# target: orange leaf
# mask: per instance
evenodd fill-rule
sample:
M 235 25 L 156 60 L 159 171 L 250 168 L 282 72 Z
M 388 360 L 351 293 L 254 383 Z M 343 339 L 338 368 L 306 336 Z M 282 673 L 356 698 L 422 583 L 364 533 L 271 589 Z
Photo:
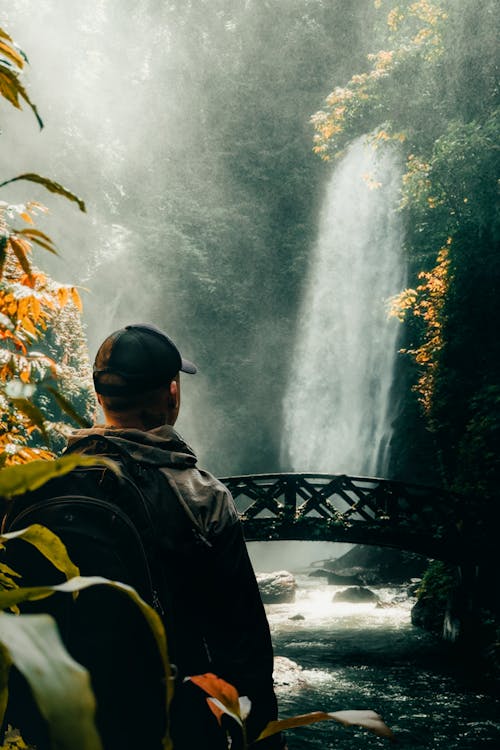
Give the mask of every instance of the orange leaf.
M 71 297 L 74 304 L 81 313 L 83 309 L 83 307 L 82 302 L 79 293 L 76 288 L 77 287 L 72 287 L 71 290 Z
M 21 266 L 25 273 L 30 277 L 32 276 L 31 267 L 28 258 L 28 254 L 31 249 L 29 242 L 22 239 L 16 238 L 11 235 L 9 238 L 9 243 Z
M 228 709 L 230 713 L 241 720 L 239 700 L 239 696 L 235 687 L 212 673 L 205 674 L 185 678 L 191 681 L 211 696 L 219 701 L 224 707 Z
M 220 726 L 221 724 L 222 718 L 225 712 L 217 703 L 214 703 L 214 700 L 210 698 L 206 698 L 207 703 L 210 709 L 215 716 Z
M 67 303 L 69 299 L 69 290 L 67 287 L 61 286 L 57 291 L 57 296 L 58 302 L 61 307 L 64 307 Z
M 24 68 L 24 61 L 22 56 L 13 47 L 5 42 L 0 41 L 0 53 L 13 62 L 20 68 Z
M 22 371 L 19 375 L 20 380 L 24 383 L 29 383 L 30 379 L 30 368 Z

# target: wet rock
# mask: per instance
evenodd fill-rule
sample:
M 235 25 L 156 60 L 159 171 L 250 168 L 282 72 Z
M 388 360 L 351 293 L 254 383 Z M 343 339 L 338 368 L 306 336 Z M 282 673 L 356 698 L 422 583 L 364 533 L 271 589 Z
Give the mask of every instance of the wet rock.
M 305 687 L 307 686 L 307 682 L 302 673 L 302 669 L 297 663 L 286 657 L 280 656 L 276 656 L 274 659 L 274 665 L 273 678 L 275 686 L 279 687 L 286 686 Z
M 334 596 L 332 601 L 337 602 L 363 603 L 370 602 L 376 602 L 380 601 L 378 595 L 368 589 L 359 586 L 357 587 L 353 587 L 337 592 Z
M 358 545 L 334 561 L 321 561 L 321 569 L 340 576 L 355 577 L 359 579 L 358 583 L 352 585 L 382 585 L 386 584 L 399 585 L 408 582 L 412 579 L 422 576 L 428 565 L 428 559 L 415 553 L 392 549 Z
M 278 571 L 270 573 L 260 573 L 256 575 L 262 599 L 265 604 L 286 603 L 293 602 L 295 599 L 297 584 L 293 575 L 287 571 Z
M 409 597 L 413 597 L 417 596 L 422 583 L 422 579 L 412 579 L 411 585 L 408 587 L 407 592 L 407 596 Z
M 304 616 L 300 614 L 295 614 L 297 615 L 291 616 L 287 619 L 294 621 L 298 621 L 305 620 L 305 618 Z
M 445 603 L 439 599 L 423 596 L 416 602 L 411 611 L 411 623 L 416 626 L 437 634 L 441 634 L 442 630 L 445 613 Z
M 361 586 L 364 582 L 359 575 L 342 575 L 335 573 L 329 572 L 327 578 L 328 584 L 333 585 L 357 586 Z
M 393 608 L 396 606 L 396 602 L 397 601 L 393 600 L 389 602 L 379 601 L 377 602 L 376 607 L 378 609 L 388 609 Z
M 310 577 L 327 577 L 330 573 L 331 572 L 326 569 L 322 568 L 318 568 L 308 573 L 309 578 Z

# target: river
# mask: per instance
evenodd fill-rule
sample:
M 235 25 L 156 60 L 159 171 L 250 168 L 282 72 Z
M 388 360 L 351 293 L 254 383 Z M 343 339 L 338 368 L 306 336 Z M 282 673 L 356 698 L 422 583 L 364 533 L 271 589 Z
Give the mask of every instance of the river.
M 295 603 L 266 606 L 276 654 L 282 664 L 276 679 L 280 718 L 316 710 L 372 709 L 380 713 L 396 735 L 399 747 L 409 750 L 500 750 L 500 699 L 468 683 L 435 637 L 411 625 L 410 612 L 413 600 L 407 597 L 405 587 L 373 588 L 384 603 L 397 602 L 384 608 L 373 604 L 344 604 L 332 602 L 333 594 L 342 587 L 327 585 L 323 580 L 296 573 L 298 588 Z M 390 743 L 359 728 L 344 728 L 337 723 L 327 721 L 287 732 L 289 750 L 307 750 L 315 748 L 326 750 L 365 750 L 390 747 Z M 293 661 L 297 667 L 282 661 L 282 657 Z M 304 619 L 289 619 L 300 614 Z

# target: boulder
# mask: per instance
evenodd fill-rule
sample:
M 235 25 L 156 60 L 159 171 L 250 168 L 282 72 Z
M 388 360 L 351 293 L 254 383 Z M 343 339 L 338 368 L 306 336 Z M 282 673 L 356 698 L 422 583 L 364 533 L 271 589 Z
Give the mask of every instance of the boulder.
M 333 574 L 358 579 L 363 585 L 398 585 L 408 582 L 413 578 L 422 576 L 428 565 L 428 559 L 415 553 L 395 549 L 383 548 L 372 546 L 357 545 L 340 557 L 334 560 L 321 562 L 321 570 L 327 570 L 329 574 Z
M 357 587 L 351 587 L 338 592 L 334 596 L 332 602 L 364 603 L 369 602 L 379 602 L 379 597 L 375 593 L 368 589 L 359 586 Z
M 445 604 L 441 599 L 423 596 L 417 600 L 411 611 L 411 621 L 413 625 L 437 634 L 441 634 L 443 629 L 443 625 L 445 614 Z
M 309 578 L 310 577 L 327 577 L 330 573 L 331 572 L 326 569 L 322 568 L 317 568 L 308 573 Z
M 293 575 L 287 571 L 278 571 L 270 573 L 260 573 L 256 575 L 262 599 L 265 604 L 288 603 L 294 601 L 297 587 L 296 581 Z
M 341 575 L 333 572 L 329 572 L 327 578 L 328 584 L 333 585 L 357 586 L 361 586 L 364 582 L 359 575 Z

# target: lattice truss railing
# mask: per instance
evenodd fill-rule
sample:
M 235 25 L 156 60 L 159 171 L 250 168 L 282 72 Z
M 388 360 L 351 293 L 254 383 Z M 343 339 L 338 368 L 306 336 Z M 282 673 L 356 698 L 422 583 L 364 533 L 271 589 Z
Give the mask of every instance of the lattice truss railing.
M 246 539 L 299 538 L 359 538 L 386 534 L 390 542 L 391 534 L 409 537 L 431 538 L 435 541 L 454 534 L 460 522 L 460 513 L 465 510 L 456 496 L 439 489 L 374 478 L 304 473 L 227 477 L 222 480 L 231 491 L 245 528 Z

